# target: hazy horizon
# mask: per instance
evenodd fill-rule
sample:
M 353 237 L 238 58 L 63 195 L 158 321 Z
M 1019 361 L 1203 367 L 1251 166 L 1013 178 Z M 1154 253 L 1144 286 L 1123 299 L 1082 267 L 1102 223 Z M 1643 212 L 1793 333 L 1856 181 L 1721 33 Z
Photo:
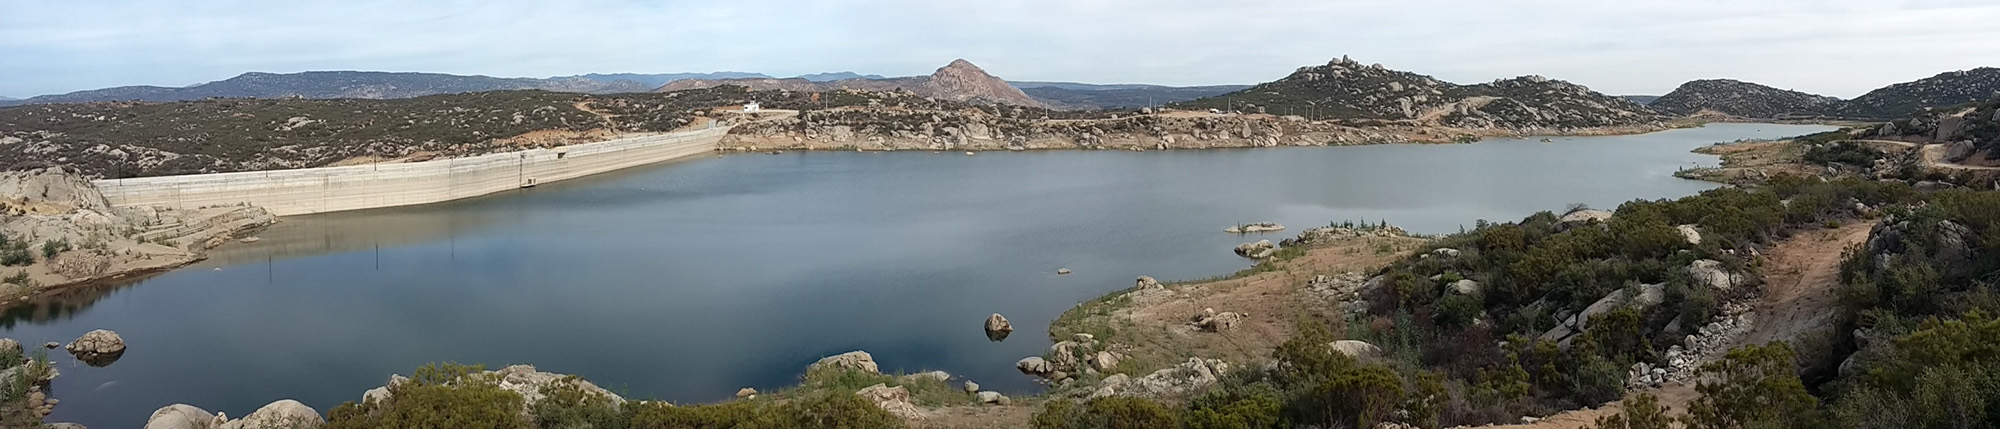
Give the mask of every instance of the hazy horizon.
M 20 98 L 118 86 L 184 87 L 257 71 L 276 73 L 348 70 L 544 78 L 595 73 L 703 73 L 728 70 L 783 77 L 841 71 L 889 76 L 920 75 L 962 57 L 1007 80 L 1186 86 L 1259 83 L 1342 55 L 1463 84 L 1533 74 L 1575 82 L 1608 94 L 1659 95 L 1693 79 L 1728 78 L 1849 99 L 1884 85 L 2000 63 L 2000 51 L 1967 49 L 1967 45 L 2000 37 L 2000 4 L 1965 0 L 1735 2 L 1704 0 L 1666 4 L 1613 4 L 1546 0 L 1500 4 L 1465 0 L 1434 0 L 1388 3 L 1356 1 L 1273 1 L 1228 6 L 1185 0 L 1069 3 L 1049 0 L 962 4 L 905 0 L 711 3 L 602 0 L 557 4 L 517 1 L 448 1 L 407 4 L 385 1 L 267 3 L 233 0 L 187 5 L 128 1 L 54 3 L 0 0 L 0 73 L 0 94 Z

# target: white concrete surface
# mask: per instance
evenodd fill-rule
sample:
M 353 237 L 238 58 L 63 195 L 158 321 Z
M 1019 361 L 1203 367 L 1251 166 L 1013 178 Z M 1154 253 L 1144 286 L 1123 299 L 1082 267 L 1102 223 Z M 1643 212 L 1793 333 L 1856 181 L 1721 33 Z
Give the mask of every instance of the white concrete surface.
M 246 204 L 264 207 L 275 215 L 284 216 L 432 203 L 470 197 L 659 162 L 712 151 L 728 128 L 629 137 L 603 142 L 433 161 L 300 169 L 98 180 L 93 182 L 115 206 L 162 206 L 186 208 Z

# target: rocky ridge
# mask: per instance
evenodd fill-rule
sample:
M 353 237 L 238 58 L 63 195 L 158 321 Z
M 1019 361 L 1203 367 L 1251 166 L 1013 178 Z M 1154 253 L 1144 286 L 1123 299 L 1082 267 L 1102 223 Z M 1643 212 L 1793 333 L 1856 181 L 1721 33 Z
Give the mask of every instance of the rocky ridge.
M 870 91 L 908 91 L 920 96 L 958 102 L 981 104 L 1003 104 L 1032 107 L 1048 107 L 1006 82 L 963 59 L 958 59 L 926 76 L 887 78 L 853 78 L 822 82 L 801 78 L 779 79 L 696 79 L 676 81 L 657 88 L 654 92 L 671 92 L 728 85 L 743 86 L 755 90 L 776 90 L 820 92 L 842 89 Z
M 1390 69 L 1379 64 L 1365 65 L 1344 57 L 1322 65 L 1302 67 L 1287 77 L 1229 94 L 1172 104 L 1167 107 L 1187 109 L 1210 109 L 1296 115 L 1320 118 L 1402 121 L 1426 125 L 1471 129 L 1502 129 L 1518 132 L 1557 133 L 1586 128 L 1659 124 L 1663 118 L 1647 108 L 1626 99 L 1598 93 L 1580 85 L 1538 76 L 1527 76 L 1473 85 L 1459 85 L 1416 73 Z
M 33 97 L 25 100 L 0 102 L 0 105 L 22 104 L 104 102 L 111 101 L 138 101 L 161 102 L 196 100 L 218 97 L 227 98 L 387 99 L 420 97 L 429 95 L 509 90 L 536 90 L 604 94 L 648 91 L 648 86 L 630 80 L 602 81 L 579 77 L 541 79 L 451 75 L 447 74 L 352 71 L 314 71 L 285 74 L 250 72 L 228 79 L 186 87 L 126 86 Z
M 1775 88 L 1754 83 L 1725 79 L 1708 79 L 1687 82 L 1671 92 L 1652 102 L 1649 107 L 1662 112 L 1680 116 L 1704 114 L 1717 114 L 1741 118 L 1774 119 L 1803 116 L 1816 116 L 1842 102 L 1837 98 Z
M 1900 83 L 1877 89 L 1837 106 L 1831 113 L 1841 117 L 1884 119 L 1904 117 L 1923 113 L 1928 109 L 1959 105 L 2000 97 L 2000 68 L 1984 67 L 1975 69 L 1947 72 L 1911 82 Z

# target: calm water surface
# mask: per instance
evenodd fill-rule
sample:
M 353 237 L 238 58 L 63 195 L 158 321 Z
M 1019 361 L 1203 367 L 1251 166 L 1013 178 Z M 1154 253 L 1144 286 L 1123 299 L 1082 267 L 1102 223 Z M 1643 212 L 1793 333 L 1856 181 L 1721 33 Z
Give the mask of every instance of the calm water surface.
M 1277 221 L 1297 230 L 1338 220 L 1386 220 L 1421 233 L 1448 233 L 1481 219 L 1508 220 L 1578 202 L 1608 209 L 1630 199 L 1686 196 L 1714 185 L 1670 177 L 1676 169 L 1716 163 L 1689 150 L 1712 142 L 1806 134 L 1830 127 L 1756 124 L 1717 124 L 1639 136 L 1492 140 L 1477 144 L 1135 152 L 867 153 L 800 152 L 700 158 L 451 203 L 292 218 L 259 234 L 263 242 L 224 246 L 207 262 L 128 285 L 69 296 L 7 312 L 1 334 L 30 344 L 71 339 L 100 327 L 120 332 L 131 348 L 116 364 L 94 369 L 56 352 L 62 376 L 52 386 L 61 403 L 49 421 L 75 421 L 94 427 L 137 427 L 157 407 L 182 402 L 239 417 L 274 399 L 295 398 L 323 411 L 428 362 L 531 363 L 546 371 L 578 374 L 629 396 L 682 401 L 722 400 L 741 387 L 773 388 L 793 383 L 804 366 L 825 355 L 867 349 L 887 371 L 944 370 L 1011 394 L 1037 390 L 1011 363 L 1047 348 L 1046 323 L 1074 303 L 1129 286 L 1138 274 L 1176 280 L 1221 275 L 1249 265 L 1229 250 L 1244 239 L 1219 231 L 1238 222 Z M 1007 314 L 1019 331 L 1006 342 L 989 342 L 979 330 L 985 316 Z

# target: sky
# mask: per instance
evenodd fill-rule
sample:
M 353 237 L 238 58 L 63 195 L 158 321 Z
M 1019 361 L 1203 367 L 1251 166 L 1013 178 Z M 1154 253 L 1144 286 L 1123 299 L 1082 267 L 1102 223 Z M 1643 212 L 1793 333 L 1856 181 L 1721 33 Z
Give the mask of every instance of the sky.
M 1466 84 L 1531 74 L 1572 81 L 1609 94 L 1662 94 L 1693 78 L 1730 78 L 1845 98 L 1891 84 L 2000 62 L 2000 0 L 1232 0 L 884 0 L 564 1 L 534 0 L 318 1 L 0 0 L 0 96 L 20 97 L 126 85 L 188 86 L 252 71 L 283 73 L 317 70 L 411 71 L 537 78 L 588 73 L 748 71 L 784 76 L 841 70 L 894 76 L 925 74 L 959 57 L 1009 80 L 1185 85 L 1249 84 L 1282 78 L 1297 68 L 1344 56 Z

